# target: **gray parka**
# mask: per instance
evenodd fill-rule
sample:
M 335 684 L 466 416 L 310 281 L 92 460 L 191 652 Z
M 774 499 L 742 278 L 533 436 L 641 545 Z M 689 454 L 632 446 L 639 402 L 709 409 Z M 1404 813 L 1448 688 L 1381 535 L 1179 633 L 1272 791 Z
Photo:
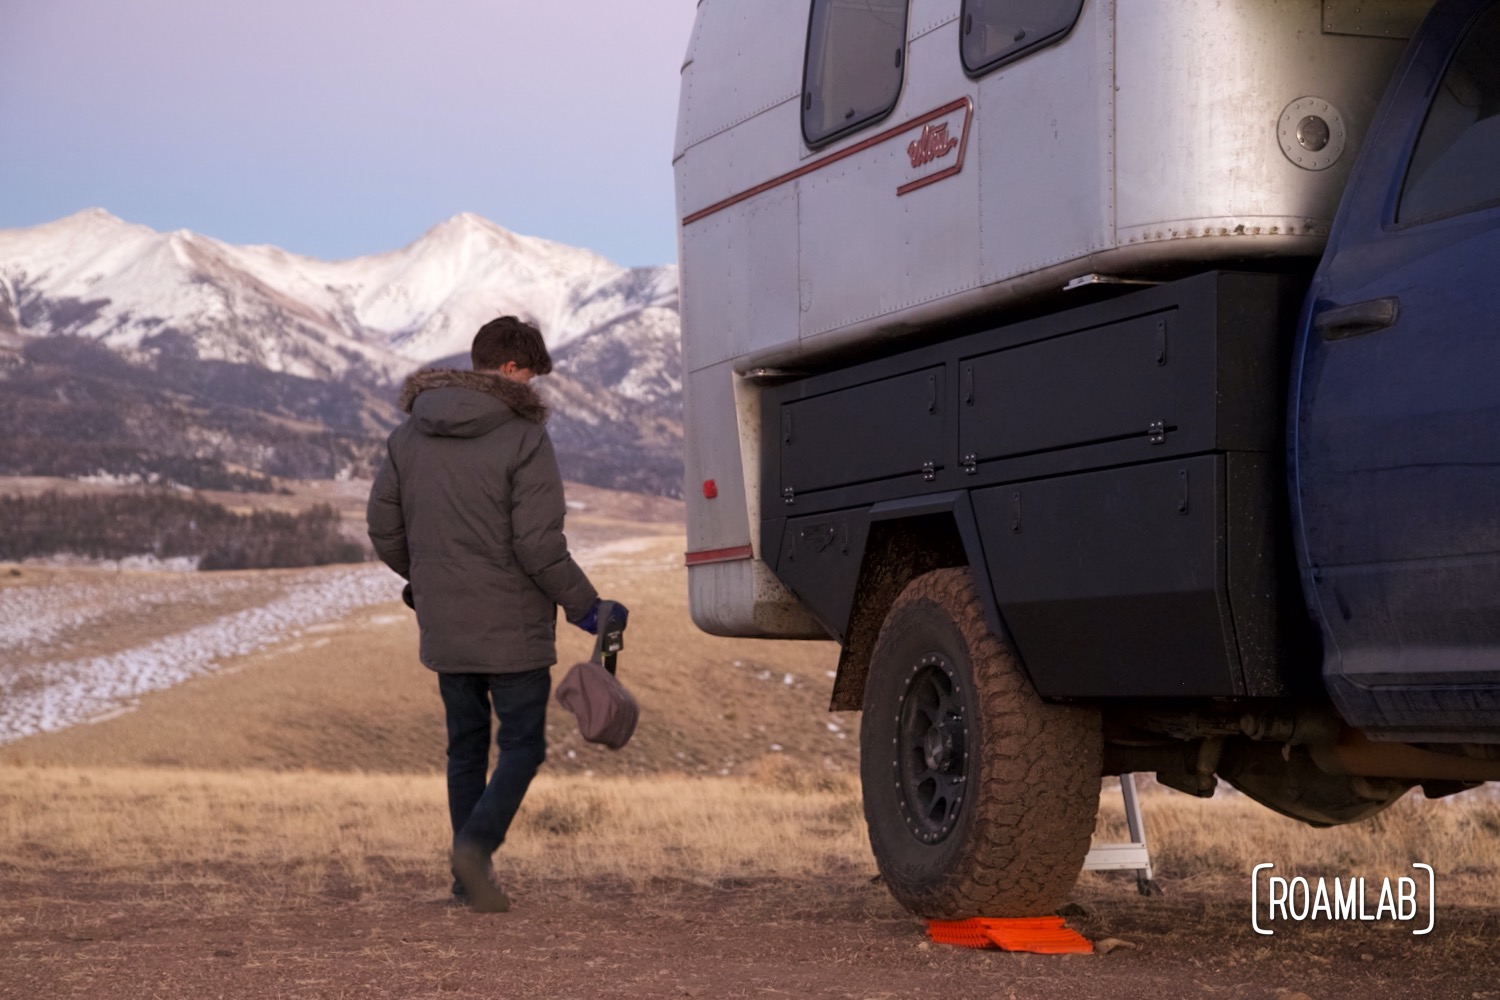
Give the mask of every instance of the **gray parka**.
M 411 416 L 388 438 L 387 455 L 372 489 L 367 512 L 369 535 L 379 558 L 412 584 L 420 633 L 420 659 L 438 672 L 511 673 L 555 664 L 556 606 L 561 605 L 570 621 L 585 617 L 598 593 L 570 555 L 563 529 L 565 502 L 553 447 L 544 427 L 548 409 L 531 387 L 498 375 L 460 370 L 428 370 L 409 377 L 402 391 L 400 405 Z

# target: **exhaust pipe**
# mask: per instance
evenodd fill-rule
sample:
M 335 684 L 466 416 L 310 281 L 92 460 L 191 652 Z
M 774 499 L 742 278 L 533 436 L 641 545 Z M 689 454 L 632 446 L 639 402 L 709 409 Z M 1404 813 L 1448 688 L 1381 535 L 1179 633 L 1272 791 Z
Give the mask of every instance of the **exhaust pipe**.
M 1335 775 L 1468 782 L 1500 780 L 1500 759 L 1484 760 L 1426 750 L 1409 744 L 1372 742 L 1359 733 L 1347 729 L 1336 743 L 1311 745 L 1309 749 L 1314 763 L 1326 773 Z

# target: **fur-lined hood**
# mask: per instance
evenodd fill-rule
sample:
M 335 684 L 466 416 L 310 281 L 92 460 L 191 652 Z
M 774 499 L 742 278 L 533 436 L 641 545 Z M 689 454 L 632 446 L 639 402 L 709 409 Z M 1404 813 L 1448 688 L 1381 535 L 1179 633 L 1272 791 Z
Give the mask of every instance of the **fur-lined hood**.
M 499 375 L 460 369 L 429 369 L 412 374 L 403 385 L 398 404 L 404 412 L 411 414 L 419 396 L 428 390 L 445 389 L 464 389 L 485 394 L 503 403 L 522 418 L 540 424 L 547 420 L 548 408 L 536 391 L 528 385 Z

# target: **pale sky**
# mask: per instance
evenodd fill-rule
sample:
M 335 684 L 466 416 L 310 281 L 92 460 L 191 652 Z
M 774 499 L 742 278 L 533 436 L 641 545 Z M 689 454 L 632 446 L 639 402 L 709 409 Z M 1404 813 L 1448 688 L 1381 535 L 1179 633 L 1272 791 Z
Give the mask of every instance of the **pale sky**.
M 680 68 L 697 6 L 695 0 L 228 0 L 0 0 L 0 229 L 30 226 L 94 206 L 159 230 L 190 229 L 231 243 L 269 243 L 317 257 L 340 258 L 396 249 L 457 212 L 472 211 L 512 230 L 592 249 L 626 266 L 675 261 L 672 155 Z

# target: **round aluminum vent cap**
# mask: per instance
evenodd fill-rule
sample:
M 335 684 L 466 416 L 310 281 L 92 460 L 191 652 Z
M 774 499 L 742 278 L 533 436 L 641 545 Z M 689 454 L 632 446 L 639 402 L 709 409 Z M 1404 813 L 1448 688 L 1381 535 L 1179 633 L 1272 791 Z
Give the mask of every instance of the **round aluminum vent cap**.
M 1338 109 L 1325 99 L 1310 96 L 1300 98 L 1290 103 L 1281 114 L 1277 127 L 1279 143 L 1284 153 L 1293 164 L 1308 170 L 1323 170 L 1337 162 L 1347 144 L 1347 129 L 1342 116 Z

